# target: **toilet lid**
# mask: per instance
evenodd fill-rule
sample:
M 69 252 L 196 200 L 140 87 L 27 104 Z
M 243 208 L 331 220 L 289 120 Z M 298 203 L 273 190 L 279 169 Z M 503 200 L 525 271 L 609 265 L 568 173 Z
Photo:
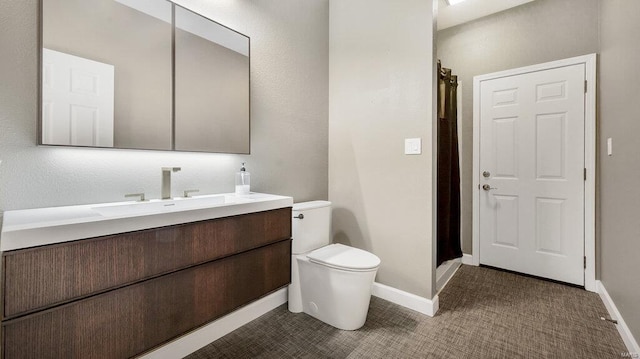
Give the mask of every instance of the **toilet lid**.
M 313 251 L 306 256 L 310 261 L 341 269 L 354 270 L 367 270 L 377 268 L 380 264 L 380 259 L 375 255 L 369 252 L 359 249 L 340 244 L 332 244 Z

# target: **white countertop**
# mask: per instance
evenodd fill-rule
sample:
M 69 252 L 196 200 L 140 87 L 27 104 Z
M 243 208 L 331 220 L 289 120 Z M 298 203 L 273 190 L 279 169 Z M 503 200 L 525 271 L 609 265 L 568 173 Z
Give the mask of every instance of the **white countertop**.
M 171 200 L 153 200 L 146 202 L 125 202 L 18 210 L 4 212 L 4 217 L 0 242 L 0 251 L 7 251 L 101 236 L 199 221 L 293 206 L 293 197 L 256 193 L 242 196 L 227 194 L 196 196 L 188 199 L 178 198 Z

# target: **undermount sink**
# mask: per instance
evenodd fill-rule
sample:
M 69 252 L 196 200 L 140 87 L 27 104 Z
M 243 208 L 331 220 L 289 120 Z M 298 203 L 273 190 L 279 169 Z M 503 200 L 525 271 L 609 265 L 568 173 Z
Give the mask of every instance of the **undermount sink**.
M 140 214 L 150 214 L 212 207 L 226 204 L 251 202 L 250 198 L 237 197 L 226 195 L 214 195 L 210 196 L 203 196 L 187 198 L 180 198 L 168 200 L 153 200 L 146 202 L 122 203 L 111 205 L 96 206 L 91 208 L 94 211 L 103 216 L 109 217 L 114 216 L 128 216 Z

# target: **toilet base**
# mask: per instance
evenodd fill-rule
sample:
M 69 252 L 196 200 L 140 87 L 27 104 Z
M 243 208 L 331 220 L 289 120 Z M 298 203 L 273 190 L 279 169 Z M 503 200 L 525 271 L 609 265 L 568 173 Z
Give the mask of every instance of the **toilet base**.
M 311 262 L 303 255 L 292 255 L 292 283 L 289 288 L 289 311 L 294 312 L 302 311 L 322 321 L 339 329 L 348 330 L 356 330 L 364 325 L 368 312 L 371 295 L 371 289 L 378 268 L 364 271 L 350 271 L 333 268 Z

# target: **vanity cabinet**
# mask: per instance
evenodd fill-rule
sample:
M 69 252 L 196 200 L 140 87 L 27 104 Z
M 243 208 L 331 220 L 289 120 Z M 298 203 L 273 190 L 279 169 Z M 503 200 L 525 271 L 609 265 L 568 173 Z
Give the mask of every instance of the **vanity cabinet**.
M 291 238 L 291 207 L 102 237 L 7 252 L 3 253 L 3 358 L 125 358 L 140 354 L 230 312 L 288 284 L 290 280 Z

